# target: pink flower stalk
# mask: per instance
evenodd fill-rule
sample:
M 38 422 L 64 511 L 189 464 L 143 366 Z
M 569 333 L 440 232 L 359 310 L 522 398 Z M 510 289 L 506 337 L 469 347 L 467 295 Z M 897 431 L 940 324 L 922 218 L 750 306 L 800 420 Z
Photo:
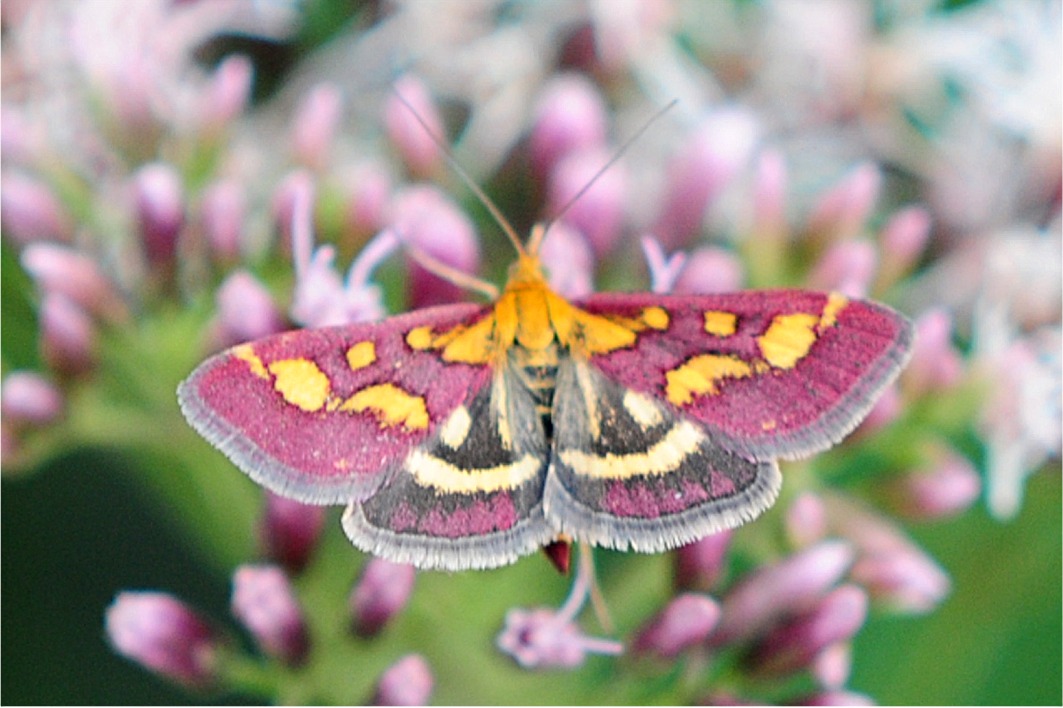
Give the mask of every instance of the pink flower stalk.
M 874 289 L 878 292 L 884 291 L 910 272 L 925 250 L 930 236 L 931 218 L 929 211 L 922 206 L 911 206 L 903 209 L 895 213 L 883 228 L 879 235 L 880 251 L 880 266 Z
M 247 57 L 236 55 L 225 58 L 215 69 L 208 86 L 203 96 L 200 111 L 202 127 L 209 134 L 214 134 L 223 129 L 244 111 L 247 105 L 251 90 L 253 77 L 253 65 Z
M 671 161 L 663 206 L 652 230 L 658 237 L 665 248 L 680 248 L 687 244 L 700 232 L 706 211 L 723 190 L 749 162 L 759 139 L 759 128 L 754 117 L 742 108 L 726 107 L 709 114 L 697 125 Z
M 734 533 L 731 529 L 706 536 L 695 542 L 682 546 L 675 551 L 675 586 L 682 589 L 707 591 L 715 587 L 726 567 L 726 556 Z
M 755 673 L 770 676 L 781 676 L 808 667 L 818 654 L 834 643 L 849 640 L 863 625 L 866 620 L 868 608 L 868 599 L 865 590 L 851 584 L 847 584 L 834 589 L 820 600 L 813 609 L 773 629 L 757 643 L 750 657 L 750 663 Z
M 847 240 L 832 244 L 822 255 L 819 261 L 813 268 L 807 280 L 807 286 L 813 289 L 836 291 L 853 298 L 866 297 L 876 271 L 878 256 L 874 245 L 864 240 Z
M 96 364 L 96 331 L 94 323 L 86 312 L 68 298 L 58 293 L 44 293 L 39 309 L 39 318 L 41 333 L 41 346 L 43 354 L 53 368 L 63 373 L 78 374 L 88 371 Z
M 601 148 L 591 148 L 569 153 L 557 162 L 548 179 L 547 211 L 554 217 L 567 206 L 567 210 L 559 219 L 584 234 L 598 259 L 607 255 L 617 246 L 623 223 L 628 180 L 623 165 L 617 163 L 597 177 L 593 184 L 574 202 L 570 201 L 585 188 L 610 158 L 609 152 Z
M 296 281 L 290 313 L 292 320 L 306 327 L 319 327 L 375 320 L 383 316 L 384 311 L 379 288 L 368 282 L 373 270 L 399 246 L 398 238 L 389 231 L 382 232 L 366 245 L 352 264 L 345 281 L 341 281 L 339 274 L 332 268 L 336 250 L 329 245 L 315 249 L 312 228 L 312 185 L 307 180 L 293 180 L 291 188 L 292 208 L 292 244 Z
M 215 323 L 215 341 L 220 348 L 226 348 L 233 345 L 257 339 L 282 331 L 286 324 L 270 293 L 255 277 L 241 268 L 227 276 L 216 292 L 218 314 Z
M 23 425 L 42 426 L 53 422 L 63 414 L 64 400 L 60 391 L 49 381 L 37 373 L 26 371 L 14 371 L 4 377 L 0 393 L 0 410 L 6 423 L 10 425 Z
M 200 208 L 200 223 L 213 257 L 222 264 L 233 264 L 240 260 L 244 237 L 244 224 L 247 213 L 247 197 L 243 185 L 235 179 L 222 179 L 208 186 L 202 194 Z
M 854 168 L 835 185 L 822 195 L 812 208 L 808 220 L 807 232 L 817 241 L 822 244 L 853 238 L 863 232 L 881 190 L 882 176 L 879 166 L 872 163 L 864 163 Z
M 544 608 L 528 610 L 518 608 L 512 609 L 507 613 L 503 630 L 498 636 L 496 642 L 499 649 L 510 656 L 523 668 L 573 668 L 582 665 L 589 653 L 617 655 L 623 652 L 623 645 L 616 641 L 586 636 L 574 622 L 590 591 L 589 571 L 584 563 L 579 563 L 575 581 L 565 604 L 557 611 Z
M 265 508 L 260 524 L 260 537 L 268 556 L 280 564 L 291 574 L 299 573 L 307 564 L 316 546 L 326 519 L 326 507 L 308 505 L 267 492 L 265 496 Z
M 711 640 L 715 644 L 744 641 L 755 636 L 785 617 L 807 610 L 829 591 L 845 574 L 853 562 L 854 552 L 850 544 L 837 540 L 826 540 L 792 555 L 772 565 L 762 567 L 747 576 L 724 596 L 722 603 L 722 619 Z
M 171 264 L 176 254 L 177 240 L 185 220 L 183 188 L 180 175 L 172 165 L 162 162 L 147 164 L 138 171 L 133 180 L 136 213 L 145 255 L 149 264 L 156 266 Z
M 190 688 L 207 688 L 216 681 L 216 656 L 219 645 L 215 632 L 199 615 L 173 596 L 158 592 L 121 592 L 107 610 L 105 621 L 108 638 L 114 649 L 120 654 L 165 677 Z
M 722 248 L 711 246 L 694 250 L 687 255 L 685 264 L 678 276 L 673 291 L 678 294 L 705 294 L 734 292 L 741 289 L 744 279 L 743 263 L 731 252 Z
M 395 81 L 391 94 L 385 102 L 383 121 L 388 136 L 411 175 L 420 178 L 429 178 L 438 173 L 443 163 L 443 156 L 433 139 L 444 141 L 445 137 L 443 119 L 425 83 L 415 75 L 407 74 Z M 428 127 L 428 132 L 399 97 L 405 100 Z
M 293 118 L 290 139 L 292 153 L 298 163 L 305 167 L 314 171 L 320 171 L 326 166 L 331 155 L 337 127 L 341 118 L 343 106 L 343 97 L 338 87 L 330 83 L 323 83 L 314 87 L 301 101 Z
M 125 315 L 126 308 L 121 296 L 112 282 L 103 274 L 96 260 L 84 253 L 60 244 L 39 242 L 28 245 L 22 252 L 21 259 L 22 266 L 32 278 L 41 292 L 62 295 L 87 312 L 95 315 L 116 319 Z
M 350 596 L 349 603 L 355 632 L 362 636 L 371 637 L 379 633 L 393 617 L 397 615 L 406 605 L 412 593 L 417 571 L 411 565 L 394 563 L 380 558 L 372 557 L 366 562 L 361 575 Z
M 655 293 L 669 293 L 673 291 L 675 282 L 686 264 L 687 255 L 681 251 L 674 253 L 670 256 L 666 256 L 659 242 L 651 236 L 642 237 L 641 244 L 650 274 L 651 291 Z
M 636 652 L 652 654 L 667 659 L 674 658 L 683 652 L 703 642 L 713 630 L 719 620 L 720 612 L 718 604 L 709 596 L 696 593 L 683 593 L 674 598 L 661 612 L 642 628 L 635 639 L 633 648 Z
M 530 139 L 529 150 L 533 171 L 541 179 L 548 175 L 559 160 L 571 152 L 604 147 L 608 122 L 605 101 L 598 87 L 582 74 L 574 73 L 565 73 L 553 77 L 543 88 L 537 103 Z
M 309 648 L 309 640 L 305 621 L 287 576 L 280 567 L 269 565 L 242 565 L 234 573 L 231 606 L 233 614 L 252 634 L 261 650 L 266 654 L 290 665 L 299 665 L 304 661 Z
M 24 245 L 37 241 L 69 241 L 75 227 L 66 210 L 50 188 L 39 181 L 18 172 L 5 171 L 0 179 L 0 217 L 4 234 L 12 238 L 16 243 Z
M 956 385 L 963 375 L 963 359 L 952 343 L 953 320 L 948 312 L 940 308 L 935 308 L 925 312 L 915 320 L 915 336 L 911 361 L 903 373 L 901 380 L 904 391 L 908 396 L 917 396 L 930 392 L 948 389 Z
M 415 706 L 426 705 L 431 695 L 434 684 L 434 679 L 427 661 L 421 655 L 411 654 L 402 658 L 386 670 L 380 677 L 371 704 L 382 706 Z
M 363 239 L 377 232 L 383 228 L 392 191 L 392 177 L 382 165 L 372 162 L 366 162 L 346 172 L 342 178 L 343 190 L 346 200 L 344 222 L 347 229 L 357 239 Z
M 578 231 L 561 221 L 552 225 L 546 235 L 540 251 L 541 260 L 546 265 L 550 285 L 553 290 L 567 298 L 577 298 L 589 295 L 594 291 L 594 257 L 593 252 L 584 236 Z
M 827 533 L 827 521 L 826 510 L 822 500 L 818 495 L 812 492 L 802 492 L 790 504 L 785 513 L 784 523 L 787 539 L 792 548 L 798 549 L 805 548 L 823 539 Z
M 931 459 L 924 468 L 911 471 L 887 482 L 887 492 L 892 502 L 891 506 L 901 514 L 914 519 L 934 519 L 950 517 L 965 511 L 979 498 L 982 488 L 980 475 L 968 459 L 954 450 L 945 448 L 931 452 Z
M 479 241 L 473 224 L 464 212 L 440 190 L 434 186 L 416 185 L 402 190 L 396 195 L 390 208 L 389 227 L 408 248 L 422 252 L 446 265 L 468 273 L 474 273 L 478 270 L 480 261 Z M 464 292 L 461 288 L 430 272 L 410 257 L 410 268 L 408 299 L 412 309 L 464 299 Z

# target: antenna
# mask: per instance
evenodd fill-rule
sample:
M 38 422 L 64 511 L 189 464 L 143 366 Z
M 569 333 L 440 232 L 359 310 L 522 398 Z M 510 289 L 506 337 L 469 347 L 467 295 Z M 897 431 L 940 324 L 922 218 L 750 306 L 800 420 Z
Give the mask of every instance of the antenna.
M 524 255 L 526 251 L 515 230 L 500 210 L 459 163 L 441 137 L 435 134 L 431 128 L 412 105 L 402 94 L 398 89 L 393 87 L 394 93 L 399 100 L 421 126 L 432 141 L 443 154 L 450 166 L 466 185 L 476 196 L 488 211 L 507 236 L 519 254 Z
M 623 156 L 630 148 L 649 128 L 653 124 L 678 103 L 678 99 L 674 99 L 653 114 L 641 127 L 624 142 L 614 154 L 592 177 L 550 220 L 544 227 L 534 229 L 526 248 L 529 254 L 537 254 L 540 246 L 550 228 L 561 219 L 566 212 L 570 210 L 575 203 L 586 194 L 599 178 Z

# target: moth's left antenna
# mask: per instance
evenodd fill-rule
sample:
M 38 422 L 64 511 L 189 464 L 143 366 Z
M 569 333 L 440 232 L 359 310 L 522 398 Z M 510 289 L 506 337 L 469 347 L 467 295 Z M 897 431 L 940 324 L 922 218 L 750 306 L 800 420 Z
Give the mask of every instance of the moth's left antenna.
M 450 166 L 490 213 L 520 254 L 524 255 L 526 251 L 515 230 L 505 217 L 501 211 L 459 163 L 441 137 L 437 135 L 407 99 L 397 88 L 393 88 L 394 94 L 420 125 L 435 145 L 442 153 Z

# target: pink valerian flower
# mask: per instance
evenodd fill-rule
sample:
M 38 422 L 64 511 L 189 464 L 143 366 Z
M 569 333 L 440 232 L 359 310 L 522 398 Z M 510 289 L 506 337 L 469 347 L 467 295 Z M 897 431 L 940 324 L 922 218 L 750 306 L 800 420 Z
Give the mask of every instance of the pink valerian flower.
M 734 253 L 720 247 L 711 246 L 696 249 L 688 253 L 684 266 L 679 273 L 672 291 L 677 294 L 706 294 L 736 292 L 741 289 L 744 279 L 744 269 L 742 263 Z
M 569 596 L 562 607 L 556 611 L 544 608 L 528 610 L 518 608 L 512 609 L 507 613 L 503 630 L 495 640 L 499 649 L 510 656 L 524 668 L 573 668 L 582 665 L 589 653 L 617 655 L 623 651 L 623 645 L 616 641 L 586 636 L 574 622 L 590 592 L 592 570 L 589 563 L 580 562 L 577 568 L 577 573 Z
M 535 111 L 535 116 L 531 130 L 529 149 L 533 170 L 540 178 L 544 178 L 564 155 L 579 150 L 605 146 L 607 127 L 607 112 L 605 102 L 598 87 L 582 74 L 571 73 L 554 76 L 542 88 Z
M 43 293 L 53 293 L 66 297 L 83 310 L 93 315 L 115 320 L 123 318 L 128 310 L 115 285 L 102 271 L 97 261 L 87 254 L 61 244 L 38 242 L 24 247 L 21 256 L 22 266 L 33 279 L 38 289 Z
M 117 652 L 159 674 L 190 688 L 208 688 L 216 681 L 217 657 L 219 642 L 217 634 L 208 623 L 182 602 L 170 595 L 158 592 L 123 592 L 118 595 L 106 613 L 106 631 L 110 642 Z
M 421 655 L 411 654 L 404 657 L 391 666 L 383 673 L 378 681 L 371 704 L 383 706 L 417 706 L 427 704 L 434 686 L 434 679 L 427 661 Z
M 931 217 L 927 209 L 920 206 L 912 206 L 896 211 L 879 233 L 878 240 L 880 244 L 880 265 L 875 284 L 875 292 L 883 292 L 910 272 L 924 252 L 930 237 Z
M 213 325 L 214 334 L 213 339 L 218 348 L 224 348 L 270 335 L 285 330 L 285 322 L 267 289 L 247 271 L 240 269 L 229 274 L 219 287 L 216 293 L 218 314 Z
M 245 110 L 250 95 L 253 76 L 253 65 L 247 57 L 237 55 L 227 57 L 218 64 L 211 77 L 200 106 L 200 122 L 203 129 L 208 134 L 215 134 L 222 130 Z
M 683 652 L 703 642 L 717 624 L 720 616 L 719 605 L 709 596 L 697 593 L 682 593 L 670 601 L 667 606 L 640 630 L 633 644 L 634 652 L 651 654 L 667 659 L 674 658 Z
M 250 632 L 263 652 L 290 665 L 302 664 L 309 648 L 309 640 L 305 621 L 287 576 L 280 567 L 269 565 L 242 565 L 233 574 L 233 590 L 231 604 L 232 613 Z
M 376 162 L 367 161 L 342 171 L 339 179 L 346 203 L 344 218 L 345 230 L 356 239 L 363 239 L 381 230 L 384 226 L 392 189 L 392 177 L 384 167 Z
M 326 166 L 331 155 L 335 134 L 340 120 L 343 107 L 343 96 L 337 87 L 327 82 L 316 86 L 303 98 L 292 121 L 291 136 L 291 151 L 297 162 L 308 169 L 319 171 Z
M 406 74 L 394 82 L 394 86 L 385 103 L 383 122 L 389 138 L 398 151 L 407 169 L 414 177 L 429 178 L 438 173 L 442 166 L 444 156 L 434 140 L 444 140 L 444 127 L 442 117 L 427 87 L 421 79 L 411 74 Z M 427 125 L 427 131 L 420 121 Z
M 244 244 L 244 225 L 247 209 L 247 195 L 242 184 L 232 179 L 222 179 L 213 183 L 204 190 L 201 196 L 199 212 L 199 224 L 205 236 L 214 260 L 226 265 L 235 263 L 239 260 Z
M 612 155 L 604 148 L 587 148 L 571 152 L 557 162 L 548 178 L 547 193 L 547 213 L 555 219 L 563 208 L 568 208 L 559 220 L 571 226 L 584 235 L 598 258 L 609 255 L 618 245 L 624 220 L 624 210 L 628 187 L 628 177 L 623 164 L 612 165 L 604 173 L 597 175 Z M 586 189 L 575 202 L 571 200 Z
M 795 549 L 805 548 L 823 539 L 827 533 L 827 523 L 826 510 L 821 498 L 813 492 L 803 492 L 791 501 L 785 512 L 784 523 L 788 543 Z
M 952 343 L 953 319 L 948 312 L 940 308 L 934 308 L 923 313 L 915 320 L 915 337 L 911 361 L 901 376 L 901 383 L 906 396 L 916 396 L 931 392 L 946 390 L 956 385 L 963 374 L 963 359 Z
M 651 236 L 642 237 L 641 244 L 650 274 L 651 291 L 655 293 L 669 293 L 673 291 L 676 280 L 686 264 L 687 255 L 680 251 L 666 257 L 660 243 Z
M 830 189 L 821 195 L 811 209 L 808 219 L 807 232 L 819 243 L 825 244 L 835 241 L 841 241 L 860 235 L 865 228 L 881 189 L 882 176 L 878 166 L 870 162 L 856 166 Z
M 556 292 L 567 298 L 580 298 L 591 294 L 594 290 L 594 259 L 593 252 L 584 236 L 578 231 L 564 222 L 551 224 L 540 249 L 540 259 L 546 267 L 550 286 Z
M 64 401 L 61 393 L 51 382 L 37 373 L 26 371 L 14 371 L 5 376 L 0 387 L 0 411 L 6 424 L 20 426 L 40 426 L 49 424 L 61 416 L 64 408 Z
M 813 289 L 837 291 L 849 297 L 858 298 L 866 297 L 877 269 L 878 254 L 874 245 L 866 240 L 854 239 L 831 244 L 824 252 L 819 261 L 813 268 L 806 281 L 807 286 Z
M 379 288 L 369 283 L 369 278 L 373 270 L 399 246 L 398 238 L 390 231 L 380 232 L 363 250 L 351 265 L 345 283 L 333 268 L 335 249 L 330 244 L 314 249 L 312 229 L 312 187 L 307 179 L 292 182 L 291 235 L 296 281 L 290 313 L 292 319 L 304 327 L 318 327 L 376 320 L 383 316 L 384 311 Z
M 69 241 L 73 233 L 74 225 L 66 209 L 49 187 L 36 179 L 15 171 L 5 169 L 0 180 L 0 212 L 4 234 L 12 238 L 15 242 L 23 245 L 39 241 Z
M 707 536 L 695 542 L 682 546 L 675 551 L 675 581 L 677 588 L 691 590 L 709 590 L 716 586 L 722 575 L 726 565 L 725 560 L 734 531 L 725 530 Z
M 321 506 L 311 506 L 267 491 L 264 497 L 264 508 L 262 517 L 259 523 L 259 537 L 267 555 L 292 574 L 300 572 L 308 563 L 316 546 L 326 519 L 326 508 Z
M 350 596 L 349 603 L 355 633 L 364 636 L 373 636 L 379 633 L 392 618 L 406 605 L 413 590 L 416 572 L 412 565 L 394 563 L 380 558 L 372 557 L 366 562 L 361 575 Z
M 981 478 L 974 466 L 967 458 L 943 444 L 928 450 L 926 463 L 921 467 L 890 478 L 884 486 L 891 508 L 906 517 L 916 519 L 934 519 L 952 516 L 968 509 L 979 497 L 982 491 Z
M 44 294 L 39 309 L 42 353 L 50 366 L 60 372 L 74 375 L 86 373 L 95 366 L 97 354 L 96 327 L 91 317 L 80 307 L 66 296 L 54 292 Z
M 184 193 L 181 178 L 174 166 L 162 161 L 143 166 L 132 179 L 137 220 L 145 257 L 151 267 L 167 266 L 171 264 L 176 255 L 178 238 L 185 221 Z

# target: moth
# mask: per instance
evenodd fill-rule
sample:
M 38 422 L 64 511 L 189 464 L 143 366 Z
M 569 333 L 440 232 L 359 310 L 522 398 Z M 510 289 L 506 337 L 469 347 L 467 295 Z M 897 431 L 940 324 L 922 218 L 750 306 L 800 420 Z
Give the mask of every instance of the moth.
M 491 305 L 455 304 L 414 311 L 374 323 L 293 331 L 231 348 L 206 360 L 178 387 L 179 404 L 190 425 L 254 480 L 277 494 L 318 505 L 346 504 L 341 525 L 356 547 L 393 561 L 449 571 L 503 566 L 564 536 L 584 544 L 657 553 L 750 521 L 774 504 L 782 482 L 777 460 L 805 457 L 834 445 L 859 423 L 911 354 L 912 324 L 884 305 L 832 293 L 780 290 L 685 296 L 603 293 L 570 302 L 550 289 L 538 256 L 547 228 L 536 226 L 525 246 L 502 220 L 518 255 L 502 292 Z

